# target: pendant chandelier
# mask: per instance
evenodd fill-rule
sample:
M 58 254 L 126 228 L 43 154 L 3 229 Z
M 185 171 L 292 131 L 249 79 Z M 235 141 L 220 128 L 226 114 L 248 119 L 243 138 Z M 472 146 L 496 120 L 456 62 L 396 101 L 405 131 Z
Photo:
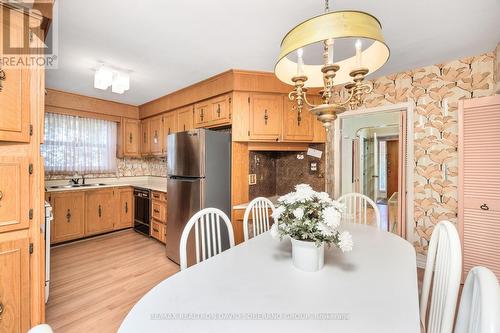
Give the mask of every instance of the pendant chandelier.
M 348 109 L 355 109 L 362 105 L 366 94 L 370 93 L 373 88 L 372 84 L 364 81 L 367 74 L 374 72 L 383 66 L 389 58 L 389 49 L 385 43 L 380 22 L 373 16 L 364 12 L 350 10 L 330 12 L 328 0 L 325 0 L 325 13 L 310 19 L 301 23 L 291 30 L 282 40 L 280 53 L 275 68 L 275 74 L 283 82 L 294 86 L 294 90 L 289 93 L 289 99 L 296 102 L 299 119 L 305 104 L 310 110 L 326 128 L 330 127 L 338 114 Z M 321 104 L 314 105 L 308 100 L 307 93 L 308 88 L 320 88 Z M 304 53 L 310 51 L 319 57 L 305 64 Z M 342 97 L 335 96 L 334 86 L 344 84 Z M 333 49 L 335 44 L 340 44 L 337 48 Z

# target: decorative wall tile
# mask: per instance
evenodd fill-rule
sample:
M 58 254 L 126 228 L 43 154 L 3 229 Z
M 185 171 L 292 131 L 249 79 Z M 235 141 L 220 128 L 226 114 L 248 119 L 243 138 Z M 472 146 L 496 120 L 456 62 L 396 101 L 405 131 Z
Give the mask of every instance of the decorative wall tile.
M 373 107 L 404 102 L 413 101 L 416 105 L 414 117 L 414 191 L 415 195 L 414 216 L 415 227 L 413 231 L 416 251 L 425 255 L 434 225 L 444 219 L 457 223 L 457 212 L 458 160 L 457 151 L 458 137 L 457 114 L 459 100 L 494 95 L 493 65 L 494 55 L 493 52 L 386 76 L 372 80 L 374 87 L 373 92 L 365 99 L 365 107 Z M 327 186 L 329 193 L 333 193 L 333 132 L 328 133 L 328 173 Z

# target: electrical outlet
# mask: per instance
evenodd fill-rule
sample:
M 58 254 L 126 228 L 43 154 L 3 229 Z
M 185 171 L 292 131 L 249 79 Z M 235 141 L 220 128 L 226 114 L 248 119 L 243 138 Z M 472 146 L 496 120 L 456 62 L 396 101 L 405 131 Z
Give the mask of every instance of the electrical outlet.
M 249 174 L 249 179 L 248 177 L 249 185 L 255 185 L 257 181 L 257 179 L 256 174 Z
M 304 158 L 304 154 L 300 153 L 301 154 L 297 154 L 296 156 L 298 160 L 303 160 Z
M 318 171 L 318 166 L 317 162 L 312 162 L 311 160 L 310 165 L 310 172 L 315 173 Z

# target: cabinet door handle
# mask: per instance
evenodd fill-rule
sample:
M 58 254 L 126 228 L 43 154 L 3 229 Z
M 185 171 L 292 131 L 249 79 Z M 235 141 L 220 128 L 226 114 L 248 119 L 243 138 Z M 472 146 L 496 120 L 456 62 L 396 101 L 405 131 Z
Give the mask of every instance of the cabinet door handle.
M 3 197 L 3 193 L 0 189 L 0 201 L 1 201 Z M 49 199 L 49 201 L 50 201 L 50 200 Z
M 203 121 L 204 116 L 204 112 L 203 107 L 200 111 L 200 120 Z
M 155 228 L 153 228 L 154 233 L 155 232 L 159 232 L 159 230 Z
M 102 215 L 102 208 L 100 204 L 98 207 L 98 216 L 101 217 Z
M 221 109 L 220 104 L 218 104 L 217 112 L 219 119 L 220 117 Z
M 160 211 L 156 209 L 152 210 L 156 213 L 159 213 Z
M 187 125 L 183 124 L 183 130 L 186 131 L 186 126 Z
M 297 126 L 300 126 L 301 124 L 302 116 L 301 118 L 301 114 L 299 111 L 297 118 Z
M 72 222 L 71 221 L 71 215 L 72 217 L 71 212 L 71 211 L 72 210 L 68 209 L 67 210 L 66 218 L 68 223 Z
M 129 138 L 129 142 L 132 143 L 133 139 L 133 135 L 134 134 L 130 133 Z
M 485 203 L 481 205 L 480 208 L 481 209 L 487 211 L 490 209 L 488 205 Z
M 2 319 L 2 315 L 4 311 L 4 307 L 3 303 L 0 302 L 0 320 Z
M 128 202 L 125 202 L 125 213 L 128 213 Z
M 265 109 L 264 118 L 265 122 L 265 126 L 266 124 L 267 126 L 269 117 L 267 109 Z
M 1 92 L 3 88 L 2 84 L 3 83 L 1 82 L 6 80 L 6 74 L 1 68 L 0 70 L 0 92 Z
M 144 143 L 147 143 L 147 135 L 144 131 Z
M 171 128 L 168 128 L 168 135 L 172 134 L 171 133 Z

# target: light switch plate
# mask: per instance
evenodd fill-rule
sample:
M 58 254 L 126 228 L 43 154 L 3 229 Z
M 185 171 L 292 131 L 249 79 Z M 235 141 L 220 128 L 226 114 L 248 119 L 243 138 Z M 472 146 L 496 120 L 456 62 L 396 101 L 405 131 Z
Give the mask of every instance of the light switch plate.
M 249 179 L 248 177 L 249 185 L 254 185 L 256 184 L 256 180 L 257 180 L 256 174 L 249 174 Z

